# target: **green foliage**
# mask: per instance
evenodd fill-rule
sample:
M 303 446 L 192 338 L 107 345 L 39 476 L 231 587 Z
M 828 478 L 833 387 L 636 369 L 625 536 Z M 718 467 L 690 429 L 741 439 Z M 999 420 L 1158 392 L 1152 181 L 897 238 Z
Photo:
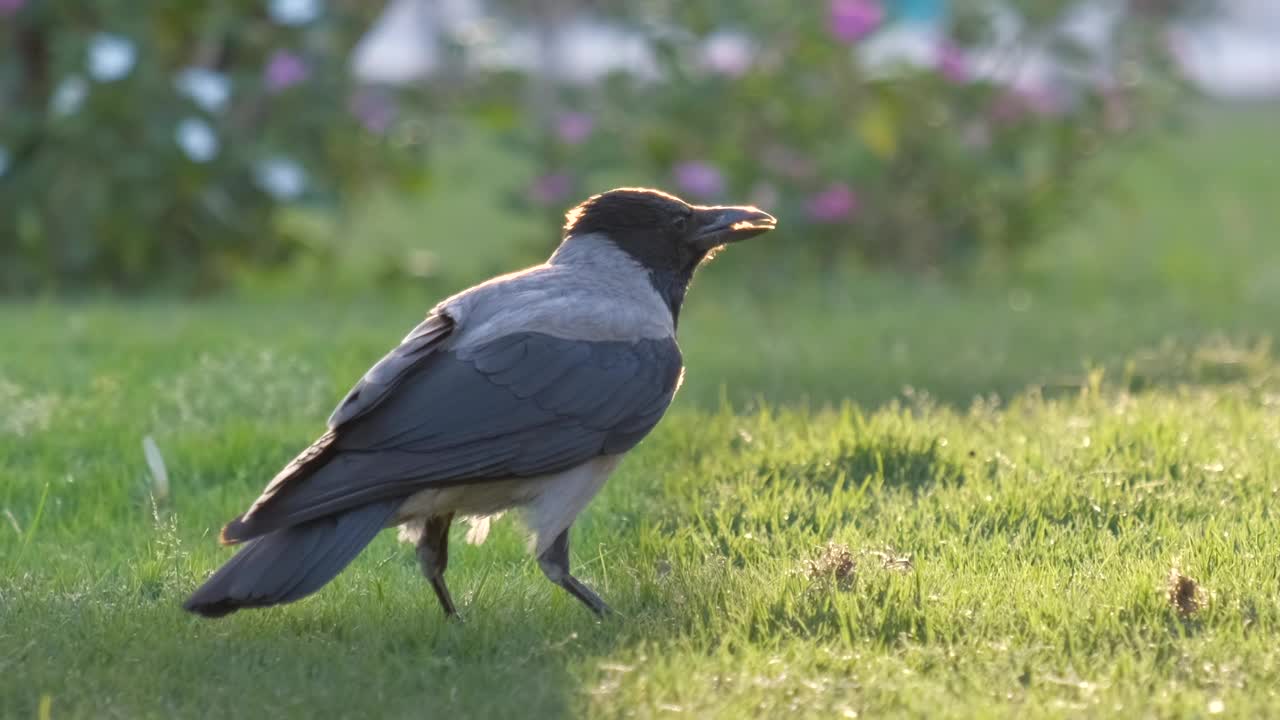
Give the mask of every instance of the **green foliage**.
M 289 203 L 331 208 L 342 193 L 371 180 L 406 176 L 420 165 L 408 140 L 389 148 L 396 98 L 377 90 L 350 86 L 346 53 L 376 10 L 358 2 L 260 1 L 145 2 L 44 0 L 21 3 L 0 27 L 0 109 L 0 145 L 7 159 L 0 179 L 0 293 L 102 287 L 129 289 L 157 286 L 198 290 L 220 282 L 236 266 L 280 263 L 298 248 L 300 238 L 274 223 L 276 209 Z
M 596 116 L 596 132 L 584 142 L 566 141 L 563 119 L 552 122 L 541 152 L 548 173 L 539 183 L 565 189 L 557 201 L 598 183 L 588 178 L 629 174 L 702 200 L 755 201 L 780 216 L 785 247 L 826 259 L 848 250 L 868 261 L 920 270 L 968 261 L 986 254 L 1006 258 L 1037 242 L 1099 191 L 1090 160 L 1168 123 L 1179 95 L 1160 37 L 1173 2 L 1158 11 L 1136 6 L 1119 9 L 1114 35 L 1098 53 L 1063 28 L 1072 2 L 1020 2 L 1016 14 L 998 13 L 991 2 L 956 2 L 942 31 L 908 63 L 868 63 L 864 51 L 883 34 L 895 32 L 891 3 L 871 0 L 789 3 L 764 0 L 702 0 L 653 6 L 633 19 L 639 27 L 653 27 L 665 80 L 630 82 L 618 78 L 599 91 L 566 98 L 567 106 Z

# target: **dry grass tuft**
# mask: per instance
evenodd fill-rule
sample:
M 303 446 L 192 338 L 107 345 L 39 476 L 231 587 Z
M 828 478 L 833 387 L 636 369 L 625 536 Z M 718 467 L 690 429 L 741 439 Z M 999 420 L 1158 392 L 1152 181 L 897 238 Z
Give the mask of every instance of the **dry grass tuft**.
M 847 545 L 835 542 L 828 542 L 814 559 L 807 560 L 804 566 L 804 573 L 810 580 L 815 582 L 834 581 L 838 589 L 845 591 L 852 589 L 856 575 L 856 558 Z
M 1191 617 L 1206 605 L 1206 594 L 1202 586 L 1194 579 L 1183 574 L 1179 568 L 1175 566 L 1170 571 L 1166 584 L 1166 592 L 1168 601 L 1178 612 L 1182 617 Z
M 862 551 L 861 555 L 876 557 L 880 562 L 883 569 L 900 572 L 909 572 L 914 570 L 913 557 L 911 554 L 900 555 L 890 549 L 883 551 L 876 551 L 868 550 Z
M 900 554 L 890 549 L 852 551 L 846 544 L 830 541 L 820 548 L 816 557 L 806 560 L 799 571 L 812 582 L 819 583 L 834 582 L 836 588 L 842 591 L 852 590 L 855 584 L 857 567 L 864 558 L 875 558 L 880 568 L 893 572 L 910 572 L 914 570 L 913 557 L 909 554 Z

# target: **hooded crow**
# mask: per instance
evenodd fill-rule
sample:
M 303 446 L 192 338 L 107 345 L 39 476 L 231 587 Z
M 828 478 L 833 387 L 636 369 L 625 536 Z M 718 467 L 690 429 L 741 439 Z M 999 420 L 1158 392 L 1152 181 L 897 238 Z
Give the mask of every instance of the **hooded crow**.
M 668 407 L 683 377 L 683 363 L 675 335 L 679 313 L 694 270 L 718 247 L 774 229 L 776 219 L 755 207 L 695 206 L 655 189 L 621 188 L 593 196 L 568 212 L 561 244 L 544 264 L 487 281 L 444 300 L 354 386 L 329 418 L 327 431 L 276 475 L 247 510 L 224 527 L 220 541 L 244 546 L 184 603 L 186 610 L 208 617 L 295 601 L 316 591 L 335 576 L 384 528 L 400 525 L 402 536 L 415 542 L 421 568 L 448 616 L 457 611 L 444 580 L 449 527 L 455 516 L 472 517 L 473 534 L 483 536 L 489 517 L 507 510 L 521 510 L 533 536 L 531 544 L 545 575 L 601 616 L 609 610 L 604 601 L 569 572 L 569 528 L 624 455 L 652 430 Z

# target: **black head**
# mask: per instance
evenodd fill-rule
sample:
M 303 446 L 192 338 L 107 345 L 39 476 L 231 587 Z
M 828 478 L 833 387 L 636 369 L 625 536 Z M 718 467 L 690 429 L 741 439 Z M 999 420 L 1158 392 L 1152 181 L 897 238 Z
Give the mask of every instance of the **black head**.
M 772 230 L 776 225 L 775 218 L 757 208 L 748 206 L 695 206 L 662 191 L 639 188 L 622 188 L 595 195 L 568 212 L 564 229 L 566 238 L 596 234 L 624 251 L 649 270 L 655 288 L 665 297 L 674 317 L 678 314 L 686 289 L 696 268 L 715 248 Z

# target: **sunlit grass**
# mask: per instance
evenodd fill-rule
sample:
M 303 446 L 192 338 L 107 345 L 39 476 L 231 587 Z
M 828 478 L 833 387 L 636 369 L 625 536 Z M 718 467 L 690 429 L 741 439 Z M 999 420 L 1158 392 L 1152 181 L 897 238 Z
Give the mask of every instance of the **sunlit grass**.
M 353 379 L 420 318 L 437 296 L 502 266 L 496 254 L 436 281 L 417 298 L 224 299 L 193 305 L 151 301 L 0 306 L 0 717 L 384 716 L 411 717 L 669 716 L 962 717 L 1271 715 L 1280 703 L 1280 362 L 1268 340 L 1280 318 L 1278 160 L 1258 151 L 1271 127 L 1249 118 L 1220 120 L 1201 136 L 1144 158 L 1129 170 L 1133 199 L 1089 212 L 1015 273 L 992 284 L 965 286 L 844 272 L 804 282 L 753 257 L 768 245 L 734 247 L 697 282 L 681 331 L 690 373 L 675 410 L 619 471 L 574 530 L 575 569 L 623 616 L 601 624 L 540 575 L 513 523 L 503 520 L 483 547 L 456 542 L 448 578 L 467 622 L 445 623 L 409 549 L 385 533 L 335 583 L 304 603 L 209 623 L 181 613 L 178 604 L 226 555 L 214 533 L 308 439 Z M 394 235 L 395 217 L 376 232 Z

